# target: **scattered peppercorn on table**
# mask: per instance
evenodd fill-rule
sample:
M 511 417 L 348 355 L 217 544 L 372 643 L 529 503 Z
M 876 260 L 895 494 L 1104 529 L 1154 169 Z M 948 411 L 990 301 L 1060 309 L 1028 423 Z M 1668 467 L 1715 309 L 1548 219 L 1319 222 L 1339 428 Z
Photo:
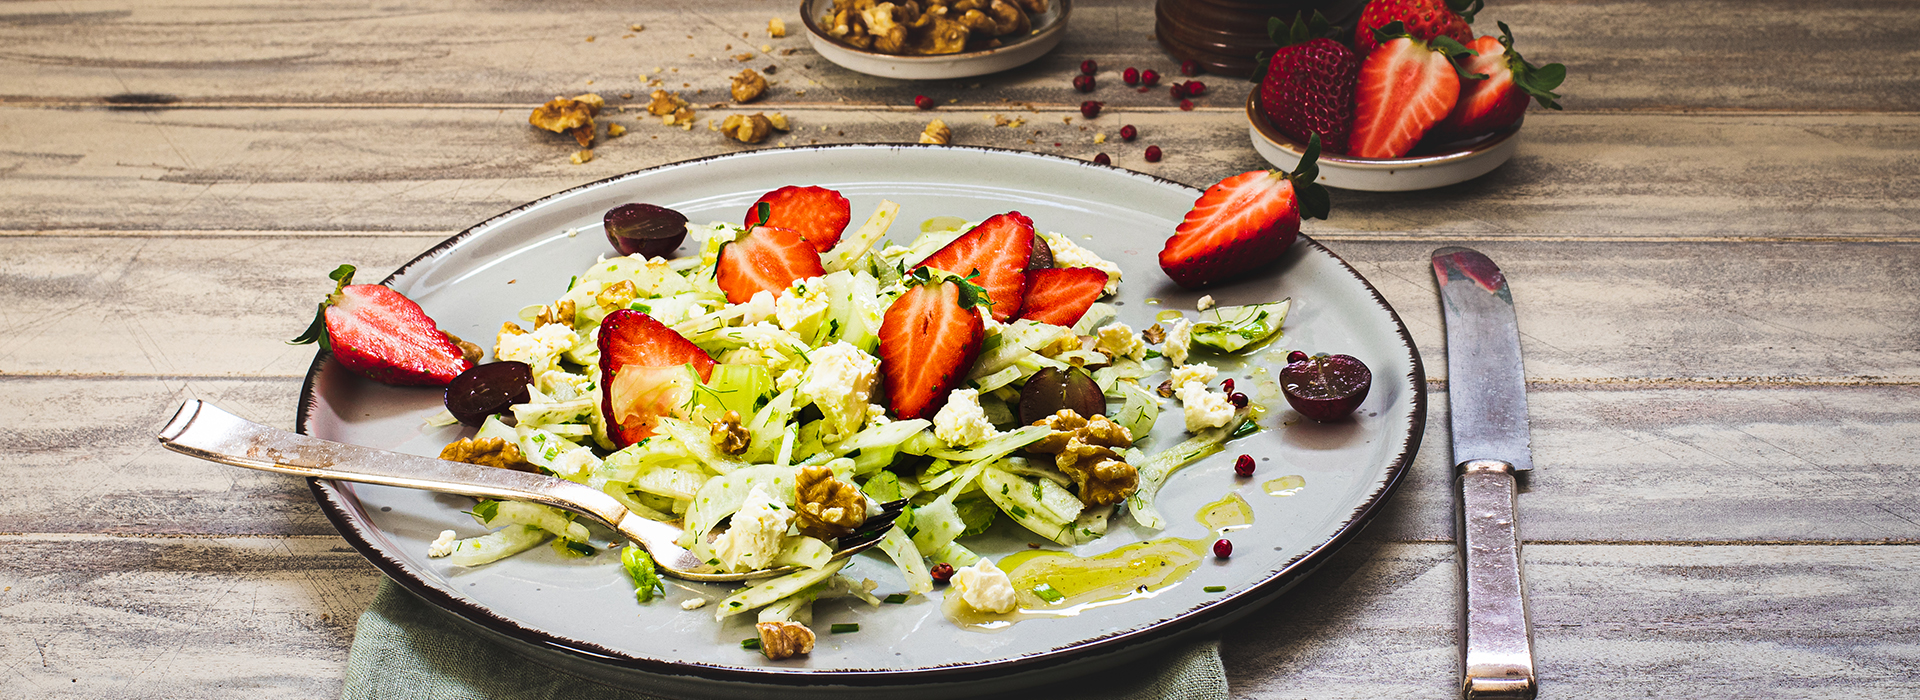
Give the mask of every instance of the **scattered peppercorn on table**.
M 12 697 L 334 697 L 358 617 L 381 575 L 337 535 L 302 480 L 202 462 L 159 450 L 152 436 L 184 398 L 208 399 L 255 420 L 290 428 L 312 349 L 284 344 L 306 325 L 324 272 L 348 260 L 371 282 L 467 226 L 553 192 L 654 165 L 752 149 L 862 142 L 933 142 L 1027 150 L 1113 164 L 1200 187 L 1266 164 L 1248 143 L 1244 80 L 1182 74 L 1153 39 L 1153 3 L 1076 1 L 1065 41 L 1033 64 L 985 77 L 913 82 L 850 73 L 810 49 L 796 3 L 469 4 L 411 0 L 379 6 L 13 3 L 0 16 L 0 228 L 8 254 L 0 264 L 0 394 L 8 407 L 0 495 L 1 662 Z M 1374 526 L 1293 591 L 1228 628 L 1221 651 L 1237 698 L 1445 697 L 1456 693 L 1456 590 L 1442 330 L 1427 253 L 1460 242 L 1490 254 L 1516 283 L 1538 473 L 1525 496 L 1525 551 L 1543 696 L 1800 697 L 1822 686 L 1874 697 L 1916 693 L 1920 601 L 1920 333 L 1912 271 L 1920 266 L 1920 178 L 1913 167 L 1920 110 L 1919 14 L 1899 2 L 1816 10 L 1846 41 L 1807 31 L 1805 5 L 1767 0 L 1655 5 L 1614 1 L 1499 0 L 1474 22 L 1478 34 L 1504 21 L 1526 37 L 1528 54 L 1567 65 L 1562 112 L 1531 111 L 1515 158 L 1483 177 L 1443 189 L 1403 193 L 1332 192 L 1333 215 L 1303 229 L 1365 274 L 1402 316 L 1426 359 L 1429 417 L 1417 464 Z M 1143 92 L 1124 83 L 1127 71 L 1156 71 L 1162 87 Z M 1171 96 L 1165 85 L 1194 79 L 1206 88 Z M 1074 85 L 1091 58 L 1091 92 Z

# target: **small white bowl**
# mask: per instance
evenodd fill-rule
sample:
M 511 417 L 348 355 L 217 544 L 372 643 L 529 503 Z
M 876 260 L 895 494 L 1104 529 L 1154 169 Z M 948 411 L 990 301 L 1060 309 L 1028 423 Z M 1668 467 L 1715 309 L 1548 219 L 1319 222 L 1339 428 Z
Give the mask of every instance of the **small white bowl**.
M 1445 151 L 1392 159 L 1371 159 L 1324 153 L 1318 159 L 1321 183 L 1327 186 L 1366 191 L 1408 191 L 1435 188 L 1466 181 L 1485 174 L 1508 160 L 1518 147 L 1517 135 L 1523 120 L 1498 132 L 1447 146 Z M 1282 133 L 1267 120 L 1259 106 L 1259 89 L 1250 91 L 1246 108 L 1253 147 L 1268 161 L 1285 172 L 1296 168 L 1306 148 Z
M 1006 70 L 1029 63 L 1050 51 L 1062 41 L 1071 9 L 1071 0 L 1051 0 L 1047 12 L 1032 17 L 1033 31 L 1028 35 L 992 49 L 934 56 L 896 55 L 859 49 L 835 42 L 820 24 L 820 14 L 831 6 L 831 0 L 802 0 L 801 12 L 811 46 L 829 61 L 853 71 L 880 77 L 914 80 L 954 79 L 983 75 Z

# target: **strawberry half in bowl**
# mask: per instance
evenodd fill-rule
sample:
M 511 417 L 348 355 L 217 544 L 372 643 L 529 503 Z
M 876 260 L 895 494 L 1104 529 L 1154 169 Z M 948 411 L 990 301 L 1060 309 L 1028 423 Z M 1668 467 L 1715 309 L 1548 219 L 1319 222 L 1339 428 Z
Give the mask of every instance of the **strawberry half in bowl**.
M 1421 143 L 1405 157 L 1384 159 L 1366 158 L 1323 152 L 1318 159 L 1320 171 L 1319 182 L 1327 186 L 1366 191 L 1408 191 L 1435 188 L 1466 181 L 1483 175 L 1509 160 L 1518 146 L 1517 135 L 1525 119 L 1498 131 L 1472 139 L 1444 144 Z M 1290 171 L 1296 167 L 1307 145 L 1294 140 L 1273 126 L 1261 109 L 1258 89 L 1250 91 L 1246 109 L 1253 146 L 1267 161 L 1283 171 Z

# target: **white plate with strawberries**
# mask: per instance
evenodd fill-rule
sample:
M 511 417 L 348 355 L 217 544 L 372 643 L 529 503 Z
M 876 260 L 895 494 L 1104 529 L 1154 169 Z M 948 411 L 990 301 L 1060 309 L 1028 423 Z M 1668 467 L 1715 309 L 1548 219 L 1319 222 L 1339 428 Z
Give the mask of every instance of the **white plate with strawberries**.
M 1222 307 L 1292 299 L 1279 339 L 1236 356 L 1195 353 L 1244 386 L 1269 408 L 1254 432 L 1167 478 L 1158 498 L 1166 529 L 1154 530 L 1118 516 L 1104 537 L 1073 547 L 1054 545 L 1005 519 L 969 543 L 983 556 L 1002 558 L 1040 546 L 1090 558 L 1150 540 L 1213 541 L 1216 524 L 1195 517 L 1225 503 L 1243 503 L 1247 526 L 1233 531 L 1232 557 L 1208 557 L 1179 582 L 1063 615 L 1028 618 L 991 632 L 955 626 L 942 613 L 941 591 L 874 607 L 849 599 L 823 600 L 813 607 L 814 625 L 858 630 L 821 636 L 811 654 L 775 662 L 739 644 L 754 633 L 750 614 L 717 625 L 711 609 L 684 611 L 679 604 L 694 597 L 721 600 L 732 587 L 667 580 L 665 599 L 639 604 L 605 530 L 593 531 L 594 556 L 569 557 L 543 546 L 482 566 L 461 567 L 427 554 L 441 530 L 474 533 L 473 500 L 403 489 L 315 481 L 315 496 L 344 537 L 396 582 L 485 635 L 530 658 L 604 681 L 673 696 L 783 697 L 957 697 L 1006 691 L 1152 657 L 1169 643 L 1211 633 L 1281 596 L 1376 517 L 1415 457 L 1425 421 L 1424 370 L 1399 317 L 1357 271 L 1298 230 L 1299 211 L 1324 202 L 1262 172 L 1229 178 L 1211 194 L 1157 177 L 1055 156 L 993 149 L 902 145 L 855 145 L 755 151 L 672 164 L 604 180 L 543 198 L 488 220 L 426 251 L 383 282 L 416 303 L 445 332 L 485 342 L 523 307 L 549 303 L 572 287 L 568 276 L 615 253 L 601 229 L 605 213 L 639 201 L 683 212 L 692 222 L 737 221 L 763 194 L 791 185 L 819 185 L 843 194 L 859 212 L 889 200 L 899 205 L 899 238 L 911 239 L 930 220 L 987 221 L 1003 213 L 1072 240 L 1118 266 L 1123 276 L 1114 304 L 1120 321 L 1143 330 L 1174 310 L 1193 318 L 1204 293 Z M 473 429 L 424 423 L 443 409 L 442 391 L 370 382 L 322 352 L 310 371 L 298 419 L 300 431 L 320 438 L 432 456 Z M 1372 368 L 1372 389 L 1348 418 L 1321 424 L 1289 409 L 1273 376 L 1294 350 L 1349 355 Z M 842 571 L 875 582 L 881 597 L 904 589 L 895 565 L 870 550 Z M 1154 423 L 1143 450 L 1162 450 L 1188 436 L 1177 416 Z M 1256 266 L 1244 265 L 1240 247 L 1274 233 L 1292 240 Z M 1163 247 L 1186 256 L 1174 269 L 1193 290 L 1176 284 L 1163 269 Z M 1220 205 L 1220 197 L 1284 197 L 1279 206 Z M 1252 476 L 1235 476 L 1243 453 L 1258 467 Z M 699 255 L 700 243 L 690 242 L 677 253 Z

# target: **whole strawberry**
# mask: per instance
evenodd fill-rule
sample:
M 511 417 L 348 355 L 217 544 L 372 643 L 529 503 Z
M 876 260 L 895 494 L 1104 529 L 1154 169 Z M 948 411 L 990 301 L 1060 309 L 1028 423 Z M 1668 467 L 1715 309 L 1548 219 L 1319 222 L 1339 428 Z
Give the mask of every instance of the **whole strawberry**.
M 321 302 L 313 324 L 290 344 L 318 343 L 343 366 L 370 379 L 387 384 L 411 386 L 443 386 L 474 365 L 450 336 L 438 329 L 436 324 L 417 304 L 392 288 L 376 284 L 352 284 L 355 267 L 343 264 L 330 274 L 337 288 Z
M 1401 22 L 1409 35 L 1425 42 L 1440 36 L 1447 36 L 1463 44 L 1473 41 L 1470 23 L 1483 4 L 1483 0 L 1371 0 L 1363 10 L 1356 29 L 1354 39 L 1355 48 L 1362 57 L 1371 53 L 1379 43 L 1374 30 L 1383 28 L 1396 21 Z
M 1329 36 L 1336 31 L 1318 11 L 1310 20 L 1297 16 L 1290 26 L 1278 18 L 1269 18 L 1269 34 L 1277 45 L 1262 74 L 1258 74 L 1261 109 L 1275 127 L 1292 139 L 1304 143 L 1315 133 L 1320 134 L 1323 151 L 1345 154 L 1353 115 L 1354 91 L 1360 68 L 1360 57 L 1351 49 Z
M 1518 121 L 1526 110 L 1530 99 L 1536 100 L 1544 107 L 1559 110 L 1558 95 L 1551 91 L 1565 80 L 1565 66 L 1555 63 L 1537 67 L 1525 61 L 1513 47 L 1513 36 L 1505 22 L 1498 22 L 1502 37 L 1482 36 L 1467 45 L 1479 55 L 1467 60 L 1465 72 L 1487 75 L 1485 79 L 1464 81 L 1454 108 L 1445 120 L 1433 129 L 1437 138 L 1447 141 L 1465 139 L 1495 132 Z

